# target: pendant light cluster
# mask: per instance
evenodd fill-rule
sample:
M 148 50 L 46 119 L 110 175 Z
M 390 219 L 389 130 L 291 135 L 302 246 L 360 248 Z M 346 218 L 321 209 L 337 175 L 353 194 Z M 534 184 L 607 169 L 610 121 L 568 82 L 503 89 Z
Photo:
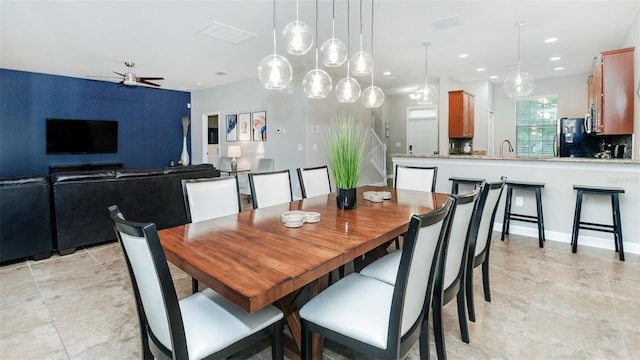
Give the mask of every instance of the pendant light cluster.
M 319 68 L 319 63 L 327 67 L 339 67 L 347 62 L 347 72 L 346 77 L 337 82 L 335 89 L 335 94 L 338 101 L 342 103 L 354 103 L 360 98 L 365 107 L 370 108 L 380 107 L 384 101 L 384 91 L 373 84 L 373 55 L 363 50 L 362 11 L 362 0 L 360 0 L 360 49 L 349 60 L 350 46 L 350 28 L 349 24 L 350 10 L 350 0 L 347 0 L 347 45 L 335 36 L 335 0 L 332 1 L 332 36 L 318 48 L 318 0 L 316 0 L 315 29 L 315 39 L 310 27 L 298 19 L 298 1 L 296 1 L 296 19 L 284 27 L 282 34 L 282 38 L 289 53 L 293 55 L 304 55 L 315 45 L 315 68 L 305 75 L 302 82 L 304 90 L 308 98 L 317 99 L 325 98 L 332 91 L 332 80 L 327 72 Z M 277 54 L 276 49 L 275 4 L 274 0 L 273 9 L 273 33 L 274 53 L 264 58 L 258 66 L 259 79 L 266 89 L 284 89 L 290 84 L 292 76 L 291 66 L 287 59 Z M 359 76 L 366 76 L 371 75 L 371 85 L 362 92 L 359 82 L 350 75 Z M 371 52 L 373 52 L 373 0 L 372 0 L 371 27 Z
M 503 84 L 503 90 L 508 97 L 514 97 L 527 96 L 532 93 L 535 83 L 534 77 L 530 74 L 520 70 L 520 32 L 521 28 L 525 24 L 522 22 L 518 22 L 514 25 L 518 27 L 518 59 L 516 72 L 513 73 L 506 78 Z
M 410 94 L 410 98 L 418 105 L 429 105 L 436 104 L 438 99 L 438 92 L 437 88 L 433 85 L 429 84 L 428 79 L 428 46 L 430 46 L 430 42 L 427 42 L 422 44 L 425 48 L 425 82 L 424 86 L 417 89 Z

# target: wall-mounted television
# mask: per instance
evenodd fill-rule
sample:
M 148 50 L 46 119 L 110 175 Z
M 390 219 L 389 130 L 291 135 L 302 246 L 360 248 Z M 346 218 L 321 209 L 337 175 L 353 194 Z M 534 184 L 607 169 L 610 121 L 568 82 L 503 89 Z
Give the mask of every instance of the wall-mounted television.
M 60 119 L 48 118 L 46 121 L 46 154 L 86 154 L 109 153 L 117 153 L 118 149 L 118 122 L 111 120 L 90 120 L 68 119 Z

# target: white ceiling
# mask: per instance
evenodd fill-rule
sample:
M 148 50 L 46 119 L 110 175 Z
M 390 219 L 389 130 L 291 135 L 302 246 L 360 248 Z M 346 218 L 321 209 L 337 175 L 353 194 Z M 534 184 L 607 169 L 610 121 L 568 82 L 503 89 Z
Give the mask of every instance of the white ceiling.
M 262 58 L 272 52 L 272 0 L 146 1 L 21 1 L 0 0 L 0 67 L 4 68 L 118 82 L 113 71 L 126 72 L 125 61 L 136 62 L 135 73 L 139 76 L 163 76 L 162 88 L 193 91 L 245 79 L 257 78 L 257 65 Z M 533 1 L 512 0 L 495 1 L 375 0 L 374 30 L 375 83 L 389 92 L 398 92 L 424 84 L 425 59 L 423 43 L 429 40 L 429 79 L 446 74 L 461 82 L 484 80 L 495 74 L 499 83 L 512 71 L 517 60 L 517 20 L 525 23 L 521 35 L 521 69 L 533 74 L 537 79 L 588 73 L 593 57 L 601 51 L 620 48 L 640 13 L 640 0 L 568 1 L 561 0 Z M 215 21 L 258 35 L 238 45 L 213 38 L 198 33 Z M 279 35 L 284 25 L 295 18 L 296 1 L 276 0 L 276 27 Z M 319 38 L 321 43 L 331 35 L 331 1 L 319 0 Z M 336 37 L 347 41 L 347 0 L 336 0 Z M 303 73 L 314 66 L 314 57 L 311 52 L 303 56 L 286 55 L 296 70 L 293 81 L 301 81 Z M 359 48 L 359 1 L 351 0 L 351 54 Z M 370 51 L 371 0 L 363 0 L 364 50 Z M 314 28 L 315 1 L 300 0 L 300 19 Z M 454 16 L 458 24 L 439 30 L 432 22 Z M 345 66 L 337 71 L 334 82 L 346 73 Z M 547 37 L 558 37 L 557 43 L 544 44 Z M 469 53 L 468 59 L 457 58 L 459 53 Z M 560 56 L 559 62 L 548 61 L 553 56 Z M 284 54 L 280 42 L 277 53 Z M 485 72 L 476 72 L 479 67 L 487 68 Z M 565 67 L 560 72 L 553 69 L 559 66 Z M 387 70 L 392 76 L 382 75 Z

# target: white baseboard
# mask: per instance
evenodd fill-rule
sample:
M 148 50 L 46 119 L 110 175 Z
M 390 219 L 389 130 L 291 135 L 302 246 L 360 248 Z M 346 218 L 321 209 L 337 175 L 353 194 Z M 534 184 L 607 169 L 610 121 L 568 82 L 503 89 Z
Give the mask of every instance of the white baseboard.
M 603 238 L 591 236 L 579 235 L 578 246 L 585 246 L 615 251 L 615 246 L 613 238 L 613 233 L 607 238 Z M 511 224 L 508 231 L 513 234 L 536 238 L 538 238 L 538 233 L 537 228 L 527 227 L 515 225 Z M 545 230 L 545 240 L 555 241 L 570 244 L 572 234 L 562 232 Z M 640 244 L 636 243 L 623 242 L 623 249 L 625 253 L 640 254 Z M 502 223 L 494 223 L 494 231 L 502 232 Z

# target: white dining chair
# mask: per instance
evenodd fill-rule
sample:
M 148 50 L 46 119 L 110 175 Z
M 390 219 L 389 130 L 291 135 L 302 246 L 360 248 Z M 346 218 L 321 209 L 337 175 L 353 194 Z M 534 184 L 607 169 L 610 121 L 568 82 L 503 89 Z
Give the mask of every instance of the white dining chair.
M 458 195 L 454 195 L 457 199 L 452 221 L 442 247 L 441 258 L 437 265 L 434 283 L 433 302 L 432 306 L 434 315 L 433 322 L 436 347 L 439 358 L 445 353 L 445 343 L 443 334 L 442 307 L 455 297 L 457 301 L 458 315 L 462 341 L 469 344 L 469 335 L 467 323 L 465 304 L 465 286 L 464 277 L 466 273 L 468 250 L 469 242 L 476 236 L 481 212 L 478 208 L 481 188 L 477 187 L 470 193 Z M 361 270 L 360 274 L 393 284 L 396 279 L 400 261 L 401 250 L 397 250 L 369 264 Z
M 237 176 L 224 177 L 193 179 L 183 179 L 181 180 L 187 217 L 188 222 L 195 222 L 240 213 L 241 207 Z
M 396 165 L 394 177 L 394 187 L 397 189 L 411 190 L 431 192 L 435 192 L 435 187 L 438 167 L 424 167 L 412 166 Z
M 428 354 L 428 313 L 437 258 L 446 235 L 452 209 L 456 200 L 450 196 L 442 206 L 427 214 L 412 216 L 406 236 L 395 281 L 393 285 L 383 281 L 356 273 L 352 273 L 335 283 L 307 302 L 299 311 L 302 331 L 302 359 L 310 359 L 312 352 L 312 334 L 318 334 L 357 351 L 369 357 L 384 359 L 402 359 L 418 340 L 422 349 Z
M 237 176 L 230 176 L 228 177 L 205 178 L 193 179 L 182 179 L 181 182 L 186 213 L 188 223 L 201 221 L 239 213 L 241 210 L 241 203 Z M 192 277 L 192 293 L 198 292 L 198 281 Z
M 250 314 L 211 289 L 207 289 L 178 300 L 169 268 L 157 231 L 156 225 L 152 223 L 138 223 L 127 221 L 117 206 L 111 206 L 109 210 L 114 230 L 123 251 L 134 292 L 140 328 L 142 347 L 142 358 L 147 359 L 185 359 L 226 358 L 258 342 L 267 337 L 271 337 L 272 358 L 283 359 L 283 313 L 272 305 Z
M 240 193 L 247 196 L 248 202 L 251 202 L 251 190 L 250 188 L 248 174 L 244 173 L 239 173 L 238 175 L 239 189 Z M 261 158 L 258 162 L 257 169 L 256 167 L 256 172 L 260 173 L 261 172 L 269 172 L 275 170 L 275 160 L 268 158 Z
M 293 198 L 291 185 L 290 170 L 284 170 L 249 174 L 249 180 L 253 205 L 254 209 L 261 208 L 291 202 Z
M 328 167 L 324 166 L 304 168 L 298 168 L 297 170 L 301 191 L 302 197 L 305 198 L 329 194 L 331 191 L 331 187 Z
M 473 269 L 478 266 L 482 265 L 482 274 L 484 295 L 486 301 L 491 302 L 489 278 L 489 260 L 491 240 L 495 218 L 498 206 L 507 178 L 503 176 L 499 181 L 495 182 L 485 183 L 482 192 L 480 206 L 482 212 L 478 228 L 478 235 L 469 243 L 469 253 L 465 279 L 466 285 L 467 311 L 468 309 L 469 320 L 475 322 L 475 315 L 473 291 Z
M 437 172 L 438 167 L 424 167 L 412 166 L 396 165 L 394 175 L 394 189 L 412 190 L 430 192 L 434 192 L 435 188 Z M 396 249 L 400 249 L 400 241 L 397 236 L 394 240 Z

